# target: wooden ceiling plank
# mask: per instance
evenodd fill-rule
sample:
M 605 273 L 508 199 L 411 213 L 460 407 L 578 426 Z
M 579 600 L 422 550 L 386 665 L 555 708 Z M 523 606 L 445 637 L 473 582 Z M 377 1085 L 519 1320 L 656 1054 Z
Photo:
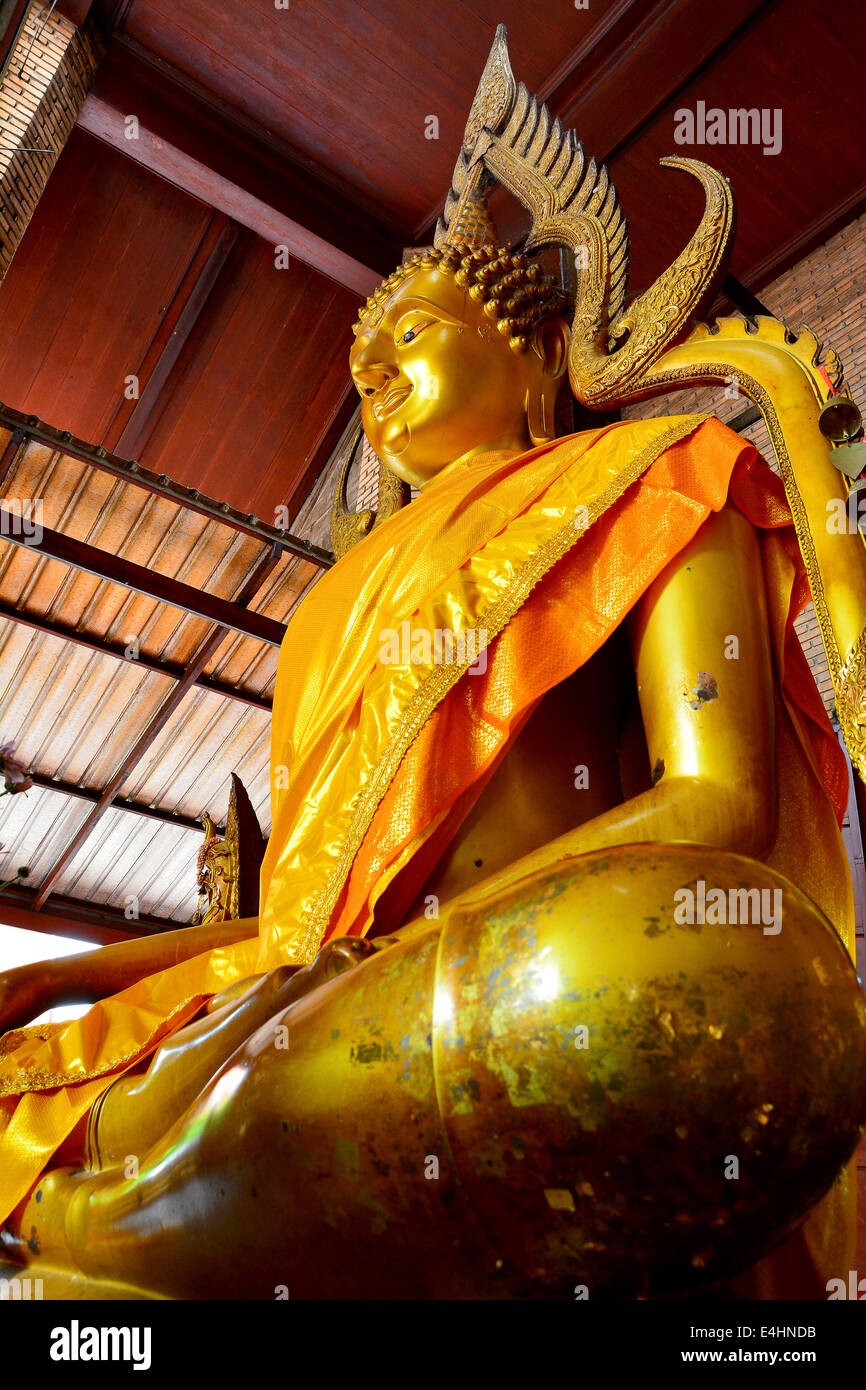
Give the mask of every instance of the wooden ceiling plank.
M 609 51 L 597 44 L 575 54 L 577 60 L 544 95 L 565 125 L 575 127 L 589 154 L 609 161 L 638 135 L 644 126 L 689 82 L 712 63 L 727 45 L 739 37 L 771 0 L 730 0 L 726 5 L 707 7 L 705 0 L 664 0 L 649 7 L 637 24 L 631 13 L 615 28 L 616 45 Z
M 340 396 L 323 425 L 316 444 L 310 455 L 306 468 L 297 480 L 286 501 L 290 521 L 294 519 L 307 499 L 318 478 L 328 463 L 349 423 L 359 406 L 358 394 L 351 377 L 346 383 Z
M 297 487 L 298 472 L 286 468 L 286 460 L 298 460 L 304 476 L 305 461 L 316 448 L 333 410 L 338 407 L 347 370 L 347 345 L 351 340 L 349 325 L 355 314 L 354 304 L 347 314 L 344 291 L 325 286 L 325 296 L 310 275 L 292 303 L 290 322 L 293 336 L 292 370 L 286 373 L 286 341 L 263 313 L 261 332 L 248 339 L 248 352 L 237 360 L 238 373 L 225 392 L 234 398 L 247 382 L 246 404 L 250 423 L 249 452 L 252 457 L 270 461 L 261 478 L 262 492 L 273 482 L 279 505 L 285 505 Z M 230 456 L 224 427 L 213 455 L 227 468 Z M 320 325 L 331 322 L 335 312 L 343 318 L 345 333 L 321 334 Z M 274 300 L 265 283 L 261 290 L 254 289 L 254 299 Z M 265 263 L 257 275 L 280 275 Z M 333 304 L 338 297 L 344 301 L 339 307 Z M 340 392 L 335 405 L 334 390 Z
M 151 469 L 191 482 L 275 523 L 305 468 L 323 427 L 347 379 L 347 355 L 359 299 L 344 288 L 331 284 L 295 259 L 286 270 L 275 266 L 272 250 L 260 239 L 245 231 L 220 284 L 220 296 L 212 296 L 173 378 L 175 389 L 146 448 L 146 461 Z
M 408 239 L 409 226 L 383 218 L 381 200 L 365 195 L 356 185 L 323 166 L 192 76 L 127 34 L 115 33 L 106 45 L 106 55 L 97 72 L 92 90 L 111 104 L 139 114 L 145 124 L 160 137 L 178 145 L 233 180 L 244 183 L 254 192 L 268 189 L 267 199 L 279 206 L 303 205 L 313 231 L 325 234 L 344 250 L 354 247 L 373 265 L 385 272 Z
M 63 15 L 79 28 L 83 26 L 88 17 L 92 4 L 92 0 L 57 0 L 56 11 Z
M 139 457 L 156 424 L 166 385 L 237 240 L 239 227 L 222 214 L 215 215 L 179 288 L 139 369 L 140 394 L 138 399 L 123 404 L 104 437 L 104 446 L 129 458 Z
M 540 87 L 538 93 L 565 127 L 574 128 L 589 155 L 604 163 L 639 136 L 641 131 L 665 105 L 765 8 L 769 0 L 732 0 L 724 6 L 706 6 L 706 0 L 657 0 L 650 4 L 627 0 L 618 0 Z M 421 220 L 414 232 L 414 244 L 426 244 L 441 212 L 441 202 Z M 519 79 L 519 54 L 514 51 L 511 56 Z

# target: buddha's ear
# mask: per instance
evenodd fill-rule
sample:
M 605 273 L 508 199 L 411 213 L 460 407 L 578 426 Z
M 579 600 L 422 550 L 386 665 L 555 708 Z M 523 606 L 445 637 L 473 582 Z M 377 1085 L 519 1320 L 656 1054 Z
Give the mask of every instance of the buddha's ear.
M 560 316 L 553 316 L 545 319 L 535 328 L 532 341 L 532 348 L 543 363 L 545 374 L 555 379 L 562 377 L 566 370 L 568 358 L 569 330 L 564 318 Z

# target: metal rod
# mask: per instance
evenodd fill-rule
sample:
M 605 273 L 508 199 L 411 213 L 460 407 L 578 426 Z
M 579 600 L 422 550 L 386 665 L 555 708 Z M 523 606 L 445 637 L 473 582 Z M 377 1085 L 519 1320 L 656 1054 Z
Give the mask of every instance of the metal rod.
M 21 431 L 32 440 L 101 470 L 121 480 L 142 488 L 270 545 L 278 544 L 282 549 L 322 568 L 329 568 L 334 562 L 333 553 L 268 524 L 251 514 L 243 514 L 231 506 L 200 494 L 197 489 L 185 487 L 172 481 L 167 475 L 157 475 L 142 467 L 137 461 L 120 458 L 101 446 L 96 446 L 46 424 L 34 415 L 27 416 L 0 402 L 0 428 Z
M 734 276 L 729 273 L 724 277 L 721 287 L 722 293 L 728 296 L 737 309 L 748 317 L 752 318 L 758 315 L 770 317 L 776 317 L 771 310 Z
M 47 13 L 43 13 L 41 24 L 32 37 L 30 45 L 25 55 L 20 69 L 18 74 L 19 78 L 23 75 L 24 69 L 34 46 L 37 40 L 41 35 L 56 5 L 57 0 L 52 0 Z
M 203 833 L 203 825 L 200 820 L 175 811 L 171 811 L 123 798 L 114 798 L 112 808 L 135 814 L 139 816 Z M 92 804 L 98 804 L 102 795 L 101 790 L 63 781 L 30 769 L 27 773 L 33 782 L 34 786 L 69 797 L 86 801 Z

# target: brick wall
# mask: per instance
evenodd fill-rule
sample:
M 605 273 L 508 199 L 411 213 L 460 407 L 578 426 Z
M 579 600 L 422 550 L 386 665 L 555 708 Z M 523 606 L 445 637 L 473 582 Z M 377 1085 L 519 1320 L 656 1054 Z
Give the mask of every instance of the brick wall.
M 90 41 L 65 17 L 55 14 L 43 20 L 43 6 L 33 3 L 0 83 L 0 280 L 4 276 L 83 103 L 98 59 Z
M 380 462 L 365 436 L 362 447 L 358 468 L 356 495 L 353 499 L 349 493 L 350 503 L 354 503 L 354 510 L 360 511 L 366 508 L 376 509 L 378 497 Z

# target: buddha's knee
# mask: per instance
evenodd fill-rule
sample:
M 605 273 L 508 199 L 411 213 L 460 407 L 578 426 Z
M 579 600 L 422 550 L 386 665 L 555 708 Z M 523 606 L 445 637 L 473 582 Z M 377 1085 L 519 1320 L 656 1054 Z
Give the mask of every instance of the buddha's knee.
M 449 1145 L 483 1222 L 502 1235 L 502 1253 L 540 1269 L 580 1272 L 575 1281 L 599 1289 L 682 1288 L 749 1265 L 791 1230 L 828 1187 L 854 1147 L 866 1113 L 866 1012 L 854 966 L 829 922 L 806 896 L 768 867 L 737 855 L 686 845 L 646 845 L 587 854 L 524 880 L 502 897 L 457 913 L 443 931 L 436 985 L 436 1069 Z
M 866 1106 L 866 1016 L 854 969 L 831 926 L 806 898 L 768 868 L 740 857 L 684 845 L 627 847 L 583 856 L 527 878 L 499 897 L 461 907 L 312 990 L 258 1028 L 146 1162 L 135 1185 L 137 1228 L 184 1231 L 166 1266 L 167 1292 L 228 1294 L 240 1278 L 252 1297 L 285 1283 L 296 1297 L 563 1294 L 582 1284 L 593 1294 L 682 1290 L 749 1266 L 793 1228 L 825 1190 L 853 1148 Z M 81 1248 L 93 1250 L 95 1231 L 81 1228 Z
M 263 1180 L 266 1162 L 295 1175 L 277 1197 L 290 1225 L 335 1245 L 334 1262 L 341 1263 L 359 1230 L 379 1231 L 394 1281 L 417 1280 L 417 1262 L 402 1268 L 399 1251 L 428 1250 L 428 1269 L 436 1270 L 443 1212 L 452 1261 L 456 1233 L 475 1260 L 514 1287 L 586 1285 L 597 1290 L 681 1289 L 749 1265 L 791 1229 L 826 1190 L 853 1148 L 866 1110 L 866 1016 L 855 970 L 830 924 L 805 896 L 767 867 L 739 856 L 685 845 L 649 845 L 585 855 L 523 880 L 505 895 L 451 911 L 439 924 L 378 954 L 344 980 L 334 980 L 272 1021 L 248 1046 L 245 1065 L 256 1075 L 257 1120 L 248 1130 L 248 1155 Z M 455 1264 L 451 1288 L 470 1277 Z

